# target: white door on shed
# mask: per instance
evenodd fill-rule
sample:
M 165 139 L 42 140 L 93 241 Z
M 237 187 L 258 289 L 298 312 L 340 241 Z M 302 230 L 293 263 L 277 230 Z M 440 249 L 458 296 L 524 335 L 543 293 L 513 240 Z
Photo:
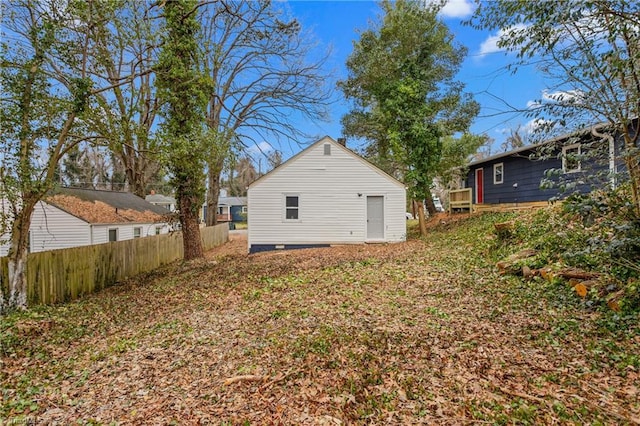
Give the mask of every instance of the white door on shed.
M 384 239 L 384 196 L 367 196 L 367 240 L 377 240 Z

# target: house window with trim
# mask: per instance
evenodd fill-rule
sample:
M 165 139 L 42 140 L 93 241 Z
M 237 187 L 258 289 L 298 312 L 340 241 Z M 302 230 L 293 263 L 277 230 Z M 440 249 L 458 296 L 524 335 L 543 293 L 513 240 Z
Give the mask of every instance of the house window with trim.
M 162 226 L 156 226 L 155 231 L 155 235 L 160 235 L 162 230 Z
M 290 221 L 295 221 L 299 220 L 299 195 L 285 195 L 285 220 Z
M 247 206 L 242 206 L 241 209 L 241 213 L 247 213 Z
M 581 152 L 581 144 L 574 144 L 563 147 L 562 154 L 562 167 L 564 173 L 570 173 L 579 172 L 581 169 L 581 163 L 579 159 Z
M 324 155 L 331 155 L 331 145 L 329 144 L 324 144 Z
M 133 230 L 133 238 L 140 238 L 142 233 L 142 227 L 134 227 Z
M 495 184 L 502 184 L 504 181 L 504 167 L 503 163 L 499 163 L 494 165 L 493 169 L 494 173 L 494 177 L 493 182 Z
M 111 242 L 116 242 L 117 240 L 117 228 L 111 228 L 113 229 L 108 229 L 108 241 Z

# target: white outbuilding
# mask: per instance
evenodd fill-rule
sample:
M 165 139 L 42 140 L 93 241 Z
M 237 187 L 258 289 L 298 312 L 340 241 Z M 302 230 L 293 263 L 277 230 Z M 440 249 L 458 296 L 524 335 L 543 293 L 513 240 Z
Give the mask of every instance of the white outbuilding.
M 399 242 L 406 240 L 406 190 L 404 184 L 381 170 L 330 137 L 325 136 L 278 167 L 250 184 L 248 190 L 248 247 L 250 253 L 269 250 L 317 247 L 344 244 Z

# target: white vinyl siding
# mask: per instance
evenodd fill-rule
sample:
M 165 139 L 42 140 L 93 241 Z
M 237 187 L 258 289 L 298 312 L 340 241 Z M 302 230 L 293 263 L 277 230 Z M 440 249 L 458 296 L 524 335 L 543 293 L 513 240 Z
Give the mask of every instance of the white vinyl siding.
M 96 244 L 100 244 L 108 242 L 108 229 L 117 229 L 117 237 L 118 241 L 128 240 L 135 238 L 134 228 L 141 228 L 141 237 L 151 236 L 159 234 L 165 234 L 169 232 L 169 227 L 165 224 L 158 224 L 150 223 L 142 224 L 138 223 L 130 224 L 98 224 L 92 225 L 93 243 Z
M 32 217 L 30 229 L 30 248 L 31 252 L 38 252 L 57 249 L 61 249 L 87 245 L 91 245 L 91 234 L 90 225 L 86 222 L 55 207 L 43 202 L 39 202 L 35 208 Z
M 137 223 L 115 224 L 91 224 L 45 202 L 40 202 L 36 205 L 31 219 L 29 247 L 31 252 L 38 252 L 104 243 L 108 242 L 108 229 L 117 229 L 117 235 L 118 241 L 126 240 L 134 238 L 134 228 L 140 228 L 142 237 L 156 235 L 156 227 L 161 235 L 170 232 L 167 224 L 148 223 L 144 224 Z M 7 234 L 0 237 L 0 257 L 8 254 L 9 245 L 7 241 L 11 235 Z
M 248 245 L 271 244 L 331 244 L 362 243 L 366 241 L 366 205 L 367 195 L 384 196 L 384 221 L 385 241 L 393 242 L 406 240 L 406 192 L 402 184 L 364 161 L 347 149 L 326 137 L 248 187 L 248 205 L 251 212 L 248 216 Z M 297 221 L 283 220 L 284 206 L 283 195 L 299 195 L 299 217 Z M 326 143 L 331 143 L 331 155 L 324 155 Z

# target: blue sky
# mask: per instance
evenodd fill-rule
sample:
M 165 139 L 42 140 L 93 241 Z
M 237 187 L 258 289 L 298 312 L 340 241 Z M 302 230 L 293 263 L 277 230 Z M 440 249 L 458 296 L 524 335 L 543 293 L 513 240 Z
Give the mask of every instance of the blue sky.
M 472 93 L 481 106 L 481 111 L 471 130 L 475 133 L 484 133 L 495 139 L 494 151 L 512 130 L 521 127 L 521 133 L 531 126 L 531 118 L 508 112 L 511 108 L 525 108 L 527 103 L 540 98 L 545 87 L 543 79 L 534 69 L 521 69 L 515 75 L 504 68 L 513 60 L 513 55 L 498 50 L 495 45 L 497 34 L 478 30 L 462 25 L 462 21 L 469 18 L 475 7 L 473 0 L 450 0 L 440 14 L 455 36 L 456 41 L 467 47 L 468 55 L 457 78 L 465 83 L 467 92 Z M 380 9 L 377 2 L 361 0 L 341 1 L 332 0 L 328 1 L 289 0 L 288 5 L 295 17 L 299 19 L 305 29 L 311 30 L 323 46 L 331 46 L 333 52 L 329 63 L 336 81 L 346 77 L 345 60 L 352 51 L 353 41 L 359 39 L 359 32 L 368 29 L 370 21 L 377 21 Z M 318 137 L 326 135 L 336 138 L 341 135 L 340 117 L 348 111 L 348 105 L 338 91 L 338 101 L 332 106 L 330 122 L 320 123 L 303 122 L 299 124 L 309 133 Z M 301 148 L 287 146 L 277 147 L 282 150 L 286 159 Z

